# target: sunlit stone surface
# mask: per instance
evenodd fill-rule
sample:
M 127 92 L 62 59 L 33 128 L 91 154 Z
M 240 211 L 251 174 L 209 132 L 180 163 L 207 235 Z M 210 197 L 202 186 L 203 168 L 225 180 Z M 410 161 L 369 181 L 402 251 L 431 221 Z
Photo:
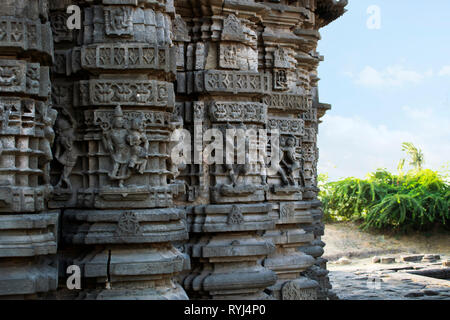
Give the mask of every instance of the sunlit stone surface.
M 83 1 L 57 0 L 5 0 L 0 9 L 0 158 L 0 295 L 4 297 L 76 299 L 271 299 L 293 300 L 332 298 L 323 252 L 321 203 L 317 200 L 318 121 L 331 106 L 319 102 L 317 67 L 322 58 L 316 51 L 320 28 L 330 23 L 345 12 L 346 1 L 324 0 L 233 1 L 225 0 L 105 0 Z M 227 151 L 223 153 L 223 163 L 208 164 L 204 157 L 210 143 L 209 128 L 221 133 L 222 146 L 233 146 L 241 138 L 246 148 L 260 151 L 253 161 L 244 155 L 245 163 L 226 163 Z M 181 140 L 191 147 L 192 163 L 177 163 L 171 155 Z M 79 266 L 81 274 L 81 290 L 68 290 L 66 269 L 72 265 Z M 81 28 L 69 29 L 66 22 L 74 17 L 65 10 L 74 3 L 79 8 Z M 191 141 L 171 137 L 177 129 L 186 129 L 191 135 Z M 267 140 L 256 140 L 248 134 L 251 130 L 267 132 Z M 277 146 L 278 140 L 280 164 L 270 166 Z M 237 140 L 227 137 L 226 132 L 237 133 Z M 206 152 L 196 159 L 200 149 Z

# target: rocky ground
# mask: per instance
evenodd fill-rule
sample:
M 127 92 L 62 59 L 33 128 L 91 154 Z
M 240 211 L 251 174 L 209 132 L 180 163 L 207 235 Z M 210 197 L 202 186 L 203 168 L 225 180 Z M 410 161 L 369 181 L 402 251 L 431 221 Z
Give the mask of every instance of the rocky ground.
M 363 300 L 403 300 L 407 299 L 436 300 L 450 300 L 450 267 L 449 263 L 450 255 L 450 233 L 441 233 L 429 235 L 417 234 L 405 236 L 370 233 L 360 231 L 354 224 L 348 223 L 327 225 L 324 241 L 327 245 L 325 249 L 325 258 L 329 259 L 330 278 L 334 291 L 340 299 Z

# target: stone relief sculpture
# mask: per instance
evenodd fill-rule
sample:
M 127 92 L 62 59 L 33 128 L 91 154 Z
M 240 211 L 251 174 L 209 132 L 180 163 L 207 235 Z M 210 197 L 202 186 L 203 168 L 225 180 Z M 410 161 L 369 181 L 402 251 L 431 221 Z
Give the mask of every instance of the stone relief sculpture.
M 109 0 L 95 1 L 41 0 L 38 5 L 31 0 L 18 1 L 4 0 L 0 13 L 0 183 L 0 236 L 8 243 L 6 247 L 0 244 L 0 282 L 9 281 L 9 288 L 0 287 L 0 297 L 83 299 L 327 299 L 332 297 L 323 252 L 321 210 L 317 195 L 317 138 L 319 119 L 329 107 L 318 102 L 316 69 L 321 59 L 316 50 L 320 29 L 344 13 L 346 1 L 322 0 L 288 1 L 263 0 L 227 1 Z M 223 145 L 235 145 L 235 138 L 227 137 L 226 131 L 240 132 L 245 150 L 242 163 L 179 163 L 171 159 L 172 149 L 180 142 L 189 144 L 192 158 L 206 146 L 201 136 L 208 128 L 223 132 Z M 86 285 L 80 291 L 64 289 L 61 270 L 72 264 L 80 265 Z M 80 5 L 83 22 L 80 30 L 68 30 L 66 9 L 70 3 Z M 278 130 L 280 141 L 280 164 L 274 171 L 268 167 L 277 149 L 271 139 Z M 170 139 L 175 129 L 185 129 L 192 136 L 182 135 L 177 142 Z M 34 242 L 31 232 L 43 235 L 45 243 Z M 267 132 L 267 139 L 255 138 L 260 130 Z M 27 240 L 20 242 L 11 235 L 19 233 Z M 251 158 L 247 152 L 257 149 L 256 158 Z M 58 234 L 63 245 L 58 248 Z
M 52 35 L 45 9 L 30 5 L 33 1 L 16 1 L 4 0 L 0 8 L 0 147 L 0 284 L 0 298 L 43 298 L 55 292 L 58 285 L 58 270 L 56 261 L 58 244 L 58 222 L 60 211 L 50 210 L 47 205 L 52 189 L 50 185 L 50 163 L 53 158 L 52 146 L 55 138 L 53 126 L 56 119 L 55 109 L 51 108 L 49 67 L 53 59 Z
M 64 167 L 56 187 L 58 189 L 67 189 L 70 193 L 72 190 L 72 185 L 70 180 L 70 176 L 80 153 L 75 145 L 75 134 L 76 122 L 67 110 L 62 109 L 59 117 L 56 122 L 57 128 L 57 135 L 55 153 L 56 160 Z
M 279 173 L 281 176 L 282 181 L 284 185 L 292 185 L 297 186 L 298 184 L 295 174 L 298 173 L 299 175 L 301 186 L 304 187 L 305 183 L 303 173 L 304 168 L 303 165 L 303 161 L 302 157 L 298 158 L 296 147 L 296 140 L 294 136 L 288 136 L 285 142 L 285 146 L 281 149 L 282 151 L 281 164 L 279 169 Z
M 146 168 L 147 164 L 147 158 L 148 154 L 149 142 L 143 128 L 141 119 L 137 118 L 132 120 L 131 129 L 127 137 L 128 143 L 131 147 L 130 160 L 128 166 L 129 168 L 133 169 L 139 173 L 143 174 Z
M 40 111 L 42 119 L 44 126 L 44 138 L 45 138 L 42 142 L 41 150 L 45 156 L 42 161 L 41 167 L 43 172 L 43 177 L 45 185 L 50 185 L 50 163 L 53 159 L 52 147 L 55 141 L 55 133 L 53 127 L 56 121 L 57 115 L 57 111 L 53 109 L 50 105 L 46 107 L 43 103 L 39 104 L 41 106 Z
M 110 154 L 111 158 L 113 161 L 113 167 L 108 176 L 113 180 L 118 180 L 119 187 L 123 187 L 123 181 L 129 178 L 131 174 L 128 169 L 130 163 L 131 149 L 131 138 L 128 131 L 125 127 L 122 110 L 118 105 L 114 112 L 114 117 L 112 121 L 112 127 L 103 134 L 103 142 L 106 149 Z

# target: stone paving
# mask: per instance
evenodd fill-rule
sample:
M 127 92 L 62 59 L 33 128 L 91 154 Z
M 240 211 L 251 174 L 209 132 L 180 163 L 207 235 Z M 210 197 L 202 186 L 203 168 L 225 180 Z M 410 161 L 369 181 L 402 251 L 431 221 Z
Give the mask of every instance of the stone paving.
M 428 277 L 409 273 L 410 272 L 439 269 L 446 272 L 447 276 L 450 269 L 448 266 L 444 267 L 448 261 L 444 256 L 441 260 L 434 262 L 402 262 L 397 258 L 395 263 L 391 264 L 385 264 L 373 263 L 371 259 L 348 260 L 345 265 L 338 264 L 338 261 L 329 263 L 330 277 L 333 288 L 333 292 L 342 300 L 450 300 L 450 281 Z

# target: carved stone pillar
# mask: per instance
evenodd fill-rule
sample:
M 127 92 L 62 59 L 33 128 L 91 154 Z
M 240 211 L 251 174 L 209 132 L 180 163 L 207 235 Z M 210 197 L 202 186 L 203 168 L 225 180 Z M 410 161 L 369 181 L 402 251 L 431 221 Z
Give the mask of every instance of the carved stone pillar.
M 314 1 L 307 1 L 290 3 L 269 1 L 264 1 L 265 5 L 270 8 L 270 12 L 264 19 L 262 37 L 264 45 L 264 67 L 272 76 L 272 90 L 263 98 L 268 107 L 268 128 L 273 132 L 278 129 L 279 135 L 280 163 L 269 177 L 270 188 L 267 194 L 267 200 L 271 202 L 273 209 L 271 213 L 276 225 L 275 229 L 266 232 L 264 236 L 276 243 L 276 251 L 265 259 L 264 264 L 276 272 L 278 277 L 277 283 L 267 289 L 274 298 L 284 300 L 317 299 L 318 282 L 303 276 L 303 273 L 315 263 L 314 257 L 297 250 L 300 246 L 307 245 L 314 240 L 314 234 L 306 228 L 314 222 L 311 210 L 312 203 L 305 199 L 309 181 L 306 172 L 303 150 L 307 134 L 304 115 L 313 112 L 309 89 L 309 73 L 317 64 L 317 59 L 311 53 L 319 37 L 317 31 L 298 35 L 292 30 L 311 29 L 314 24 Z M 270 150 L 277 151 L 271 143 Z
M 261 233 L 275 226 L 270 216 L 271 206 L 265 202 L 265 193 L 268 187 L 263 172 L 266 165 L 261 158 L 251 164 L 234 159 L 233 163 L 226 162 L 226 153 L 217 156 L 217 160 L 222 157 L 223 164 L 209 164 L 204 162 L 208 154 L 208 141 L 198 141 L 193 129 L 193 153 L 203 149 L 205 153 L 200 158 L 201 178 L 197 185 L 190 185 L 194 193 L 193 200 L 188 209 L 188 219 L 190 226 L 190 241 L 185 247 L 192 260 L 192 272 L 184 278 L 183 284 L 190 297 L 205 299 L 268 299 L 264 289 L 276 282 L 275 273 L 262 265 L 261 261 L 275 249 L 273 243 L 261 237 Z M 250 145 L 255 148 L 245 130 L 265 129 L 267 120 L 267 106 L 261 102 L 262 95 L 270 89 L 270 75 L 258 71 L 258 32 L 260 17 L 265 11 L 265 7 L 252 1 L 240 2 L 220 1 L 177 2 L 177 11 L 182 17 L 190 32 L 192 41 L 187 46 L 185 54 L 186 71 L 179 70 L 178 79 L 186 79 L 186 86 L 181 86 L 177 94 L 188 95 L 188 103 L 184 102 L 185 117 L 191 119 L 193 128 L 197 128 L 200 137 L 211 129 L 215 129 L 216 142 L 221 141 L 226 151 L 226 145 L 234 147 L 234 138 L 226 138 L 227 130 L 236 135 L 248 149 Z M 182 178 L 189 184 L 188 175 L 181 174 Z M 201 190 L 197 197 L 195 190 Z
M 59 153 L 62 167 L 53 205 L 65 208 L 63 218 L 63 237 L 66 247 L 64 262 L 81 266 L 84 283 L 80 298 L 95 299 L 187 299 L 185 292 L 173 278 L 187 266 L 186 256 L 172 245 L 172 241 L 182 241 L 188 238 L 184 210 L 174 208 L 173 197 L 184 190 L 175 179 L 178 173 L 170 158 L 171 148 L 170 137 L 174 129 L 183 125 L 174 112 L 175 103 L 174 84 L 176 68 L 175 51 L 172 40 L 172 22 L 175 13 L 172 0 L 146 1 L 103 0 L 76 2 L 82 6 L 83 22 L 77 47 L 72 50 L 72 64 L 77 66 L 73 80 L 73 114 L 69 112 L 61 122 Z
M 54 140 L 53 125 L 56 119 L 56 112 L 52 107 L 49 99 L 51 91 L 49 69 L 53 61 L 53 42 L 48 16 L 47 1 L 5 0 L 0 5 L 0 191 L 0 296 L 19 298 L 39 298 L 48 296 L 49 292 L 56 290 L 58 281 L 56 264 L 58 211 L 47 211 L 46 200 L 52 190 L 50 183 L 50 162 L 53 156 L 51 148 Z
M 266 197 L 273 205 L 272 215 L 275 220 L 276 228 L 265 233 L 265 237 L 273 239 L 276 244 L 277 250 L 265 260 L 264 264 L 277 272 L 278 282 L 268 289 L 275 298 L 284 300 L 313 299 L 326 299 L 330 287 L 327 276 L 326 263 L 322 257 L 324 243 L 320 240 L 323 230 L 321 205 L 317 198 L 317 165 L 318 153 L 317 144 L 318 122 L 317 110 L 324 105 L 318 104 L 316 70 L 322 58 L 316 52 L 317 43 L 320 38 L 318 29 L 342 15 L 347 1 L 337 2 L 331 0 L 275 1 L 263 1 L 272 10 L 263 20 L 264 28 L 263 34 L 265 66 L 272 73 L 273 81 L 273 92 L 264 98 L 268 105 L 269 129 L 279 129 L 280 137 L 281 160 L 278 172 L 269 177 L 270 190 Z

